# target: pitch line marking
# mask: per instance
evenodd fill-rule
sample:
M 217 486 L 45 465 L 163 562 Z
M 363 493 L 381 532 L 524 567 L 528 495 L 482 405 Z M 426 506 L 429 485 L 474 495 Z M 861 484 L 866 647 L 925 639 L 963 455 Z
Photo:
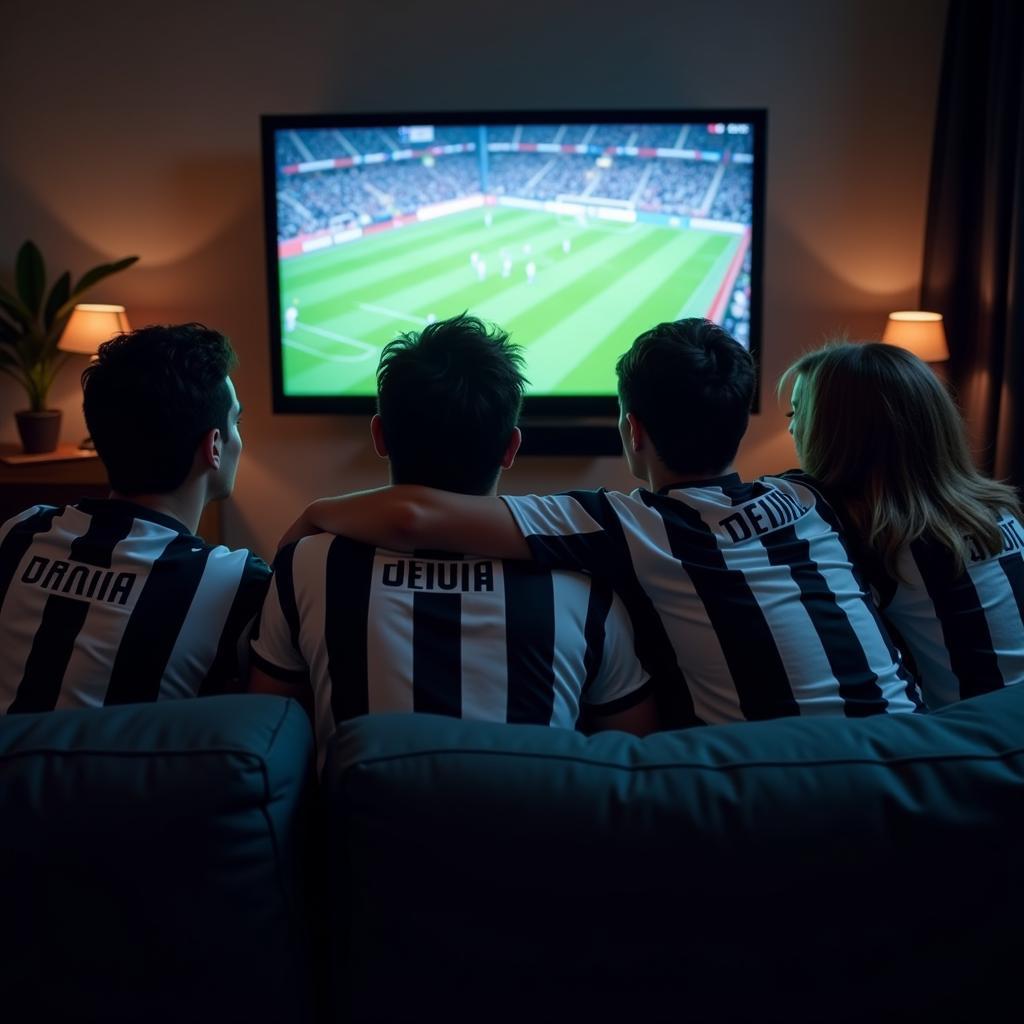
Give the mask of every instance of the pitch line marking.
M 328 361 L 344 363 L 349 362 L 362 362 L 377 355 L 377 348 L 357 339 L 331 332 L 325 329 L 299 323 L 297 327 L 309 332 L 325 337 L 333 341 L 356 347 L 358 351 L 352 355 L 331 354 L 301 344 L 288 338 L 283 339 L 284 345 L 319 357 Z
M 421 317 L 417 317 L 406 313 L 381 306 L 367 303 L 359 303 L 359 308 L 368 311 L 382 314 L 394 319 L 402 320 L 414 324 L 421 325 L 425 323 L 425 318 Z

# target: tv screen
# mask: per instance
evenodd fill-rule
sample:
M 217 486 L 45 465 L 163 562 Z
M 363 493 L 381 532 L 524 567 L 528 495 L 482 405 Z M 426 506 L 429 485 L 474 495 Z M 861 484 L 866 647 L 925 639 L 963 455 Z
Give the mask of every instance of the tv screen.
M 507 329 L 524 350 L 529 381 L 524 415 L 574 419 L 616 415 L 614 362 L 640 332 L 659 322 L 689 316 L 709 316 L 758 355 L 760 341 L 760 294 L 765 148 L 765 111 L 702 111 L 480 113 L 264 116 L 262 125 L 275 412 L 365 412 L 372 409 L 380 349 L 398 334 L 465 311 Z

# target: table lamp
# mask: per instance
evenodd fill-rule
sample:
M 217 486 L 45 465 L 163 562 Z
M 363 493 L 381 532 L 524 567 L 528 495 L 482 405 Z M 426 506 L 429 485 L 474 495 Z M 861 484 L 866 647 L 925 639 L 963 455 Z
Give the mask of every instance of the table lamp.
M 109 304 L 78 304 L 74 308 L 58 343 L 58 347 L 61 351 L 89 355 L 95 355 L 99 345 L 118 334 L 128 332 L 130 328 L 124 306 Z
M 100 345 L 118 334 L 128 332 L 130 328 L 124 305 L 108 304 L 78 304 L 74 308 L 58 343 L 58 348 L 64 352 L 95 356 Z M 95 447 L 89 436 L 79 444 L 80 449 L 91 450 Z
M 890 313 L 881 341 L 909 350 L 924 361 L 929 363 L 946 361 L 949 357 L 949 353 L 941 313 L 918 311 L 901 311 Z

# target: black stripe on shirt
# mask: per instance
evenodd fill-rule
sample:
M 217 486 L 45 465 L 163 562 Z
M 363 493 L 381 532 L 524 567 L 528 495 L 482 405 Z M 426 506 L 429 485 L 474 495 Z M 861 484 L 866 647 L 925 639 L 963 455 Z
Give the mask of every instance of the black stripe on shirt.
M 462 594 L 413 594 L 413 711 L 460 717 L 462 708 L 461 684 L 461 626 Z
M 50 529 L 53 518 L 63 510 L 56 507 L 46 507 L 11 527 L 0 546 L 0 606 L 1 608 L 13 577 L 25 554 L 38 534 L 43 533 Z
M 55 707 L 76 639 L 84 624 L 91 605 L 87 601 L 51 594 L 47 599 L 39 626 L 35 634 L 33 643 L 15 699 L 8 709 L 8 713 L 20 713 L 49 711 Z
M 793 470 L 784 474 L 780 478 L 802 486 L 814 494 L 814 510 L 833 530 L 852 568 L 854 578 L 863 595 L 863 605 L 874 619 L 891 658 L 897 667 L 897 675 L 904 684 L 905 694 L 918 710 L 923 710 L 924 702 L 917 685 L 916 670 L 907 665 L 901 646 L 895 642 L 894 635 L 897 631 L 880 610 L 886 608 L 896 594 L 898 583 L 887 574 L 878 555 L 859 541 L 853 527 L 844 520 L 823 490 L 819 481 L 802 472 Z M 875 590 L 877 601 L 871 598 L 870 588 Z M 909 650 L 904 642 L 902 648 Z
M 833 675 L 837 681 L 845 716 L 853 718 L 883 713 L 888 705 L 878 684 L 878 675 L 872 671 L 862 643 L 844 610 L 839 607 L 838 599 L 811 557 L 809 541 L 797 537 L 795 526 L 791 525 L 760 537 L 771 564 L 787 568 L 800 590 L 800 600 L 819 638 Z M 883 630 L 876 617 L 880 639 Z
M 1009 583 L 1023 625 L 1024 627 L 1024 559 L 1019 551 L 999 558 L 999 563 Z
M 15 697 L 9 709 L 10 713 L 51 710 L 55 707 L 67 668 L 79 633 L 83 627 L 90 607 L 89 602 L 59 595 L 49 595 Z M 105 510 L 106 514 L 93 513 L 86 532 L 71 542 L 68 560 L 110 570 L 114 548 L 131 533 L 134 518 L 122 509 L 112 513 Z
M 608 579 L 622 600 L 630 617 L 634 633 L 635 649 L 642 666 L 655 680 L 659 716 L 665 728 L 681 728 L 704 723 L 696 714 L 687 682 L 680 668 L 675 650 L 661 617 L 637 576 L 623 526 L 606 492 L 599 491 L 575 491 L 570 493 L 604 529 L 606 540 L 596 551 L 597 557 L 580 558 L 580 566 L 598 578 Z M 591 545 L 587 553 L 594 554 L 595 548 Z M 529 537 L 532 549 L 535 537 Z
M 554 699 L 554 654 L 555 632 L 554 586 L 551 573 L 532 564 L 508 561 L 503 564 L 506 628 L 507 674 L 508 679 L 506 720 L 510 723 L 550 724 Z
M 166 666 L 199 586 L 211 551 L 205 544 L 197 552 L 192 549 L 202 542 L 190 535 L 183 534 L 175 537 L 153 563 L 124 632 L 114 662 L 104 704 L 113 705 L 156 700 Z
M 606 635 L 605 628 L 607 619 L 613 600 L 613 591 L 608 581 L 591 578 L 589 591 L 587 612 L 584 625 L 585 648 L 583 661 L 584 679 L 581 690 L 581 700 L 585 699 L 589 688 L 595 680 L 603 659 Z
M 239 643 L 248 625 L 254 621 L 259 612 L 270 582 L 270 568 L 260 559 L 250 554 L 246 561 L 239 584 L 221 632 L 215 657 L 198 691 L 201 697 L 236 690 L 240 675 L 239 656 Z
M 368 614 L 373 575 L 375 548 L 344 537 L 336 537 L 329 546 L 326 564 L 326 581 L 325 642 L 328 658 L 328 673 L 331 683 L 331 703 L 335 723 L 368 713 L 368 665 L 367 660 Z
M 987 621 L 976 589 L 968 573 L 964 571 L 953 580 L 951 552 L 935 543 L 917 539 L 911 543 L 911 551 L 934 607 L 941 626 L 952 672 L 958 678 L 961 699 L 967 698 L 1001 688 L 1003 681 Z
M 291 641 L 294 650 L 300 653 L 300 623 L 294 588 L 293 565 L 297 542 L 293 542 L 279 551 L 273 561 L 274 585 L 277 590 L 280 608 L 289 628 Z
M 93 512 L 89 527 L 86 532 L 71 543 L 69 560 L 105 569 L 111 569 L 114 548 L 130 534 L 135 517 L 124 507 L 115 506 Z
M 697 511 L 678 500 L 642 492 L 643 501 L 662 516 L 672 555 L 678 559 L 690 578 L 716 635 L 735 687 L 744 719 L 753 720 L 799 715 L 786 670 L 765 617 L 743 573 L 729 568 L 713 532 Z

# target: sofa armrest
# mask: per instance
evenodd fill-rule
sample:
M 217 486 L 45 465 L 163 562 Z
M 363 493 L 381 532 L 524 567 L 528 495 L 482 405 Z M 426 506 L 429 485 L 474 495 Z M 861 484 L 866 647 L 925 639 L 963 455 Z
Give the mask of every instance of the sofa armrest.
M 6 882 L 4 926 L 0 931 L 0 983 L 6 1020 L 16 1005 L 32 1020 L 171 1021 L 199 1019 L 270 1021 L 307 1019 L 311 1011 L 307 926 L 300 870 L 306 854 L 313 747 L 308 720 L 297 704 L 278 697 L 232 696 L 0 718 L 0 875 Z

